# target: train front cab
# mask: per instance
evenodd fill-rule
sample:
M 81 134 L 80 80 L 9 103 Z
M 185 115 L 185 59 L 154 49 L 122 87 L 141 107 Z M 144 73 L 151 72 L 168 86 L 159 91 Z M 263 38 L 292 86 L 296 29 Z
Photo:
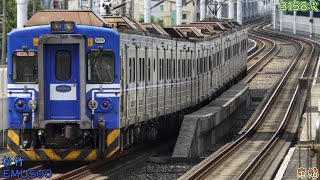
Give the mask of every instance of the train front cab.
M 74 25 L 73 33 L 53 31 L 54 26 L 65 27 L 66 22 L 55 22 L 48 26 L 42 26 L 18 30 L 9 34 L 8 62 L 8 94 L 10 94 L 8 101 L 9 110 L 8 117 L 8 148 L 15 156 L 20 156 L 26 160 L 61 161 L 91 161 L 101 158 L 108 158 L 119 150 L 120 88 L 119 34 L 109 29 Z M 30 82 L 26 79 L 19 81 L 18 76 L 29 76 L 31 72 L 33 78 Z M 28 68 L 29 64 L 23 64 L 26 60 L 30 61 L 32 71 L 23 71 L 18 68 Z

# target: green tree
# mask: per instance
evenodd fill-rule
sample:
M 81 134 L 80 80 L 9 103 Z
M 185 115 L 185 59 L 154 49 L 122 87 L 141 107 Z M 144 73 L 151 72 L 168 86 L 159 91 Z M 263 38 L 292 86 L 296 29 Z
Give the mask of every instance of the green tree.
M 158 19 L 153 16 L 151 16 L 150 20 L 151 18 L 151 22 L 152 24 L 156 24 L 160 26 L 160 27 L 164 27 L 164 25 L 163 20 Z M 144 17 L 140 17 L 139 21 L 140 23 L 144 23 Z
M 30 3 L 28 5 L 28 19 L 30 19 L 31 18 L 33 14 L 32 15 L 33 9 L 33 3 L 31 0 Z M 36 9 L 35 7 L 35 12 L 40 11 L 38 10 L 42 10 L 42 9 L 41 5 L 40 0 L 35 0 L 36 7 L 35 5 Z
M 7 0 L 6 17 L 6 33 L 9 33 L 12 29 L 16 28 L 17 18 L 17 8 L 16 1 L 14 0 Z M 28 4 L 28 20 L 32 15 L 32 6 L 33 8 L 32 2 Z M 41 8 L 40 0 L 36 0 L 36 11 L 40 10 Z M 2 1 L 0 1 L 0 14 L 2 14 Z M 0 30 L 0 42 L 2 41 L 2 33 Z M 2 49 L 2 44 L 0 43 L 0 49 Z

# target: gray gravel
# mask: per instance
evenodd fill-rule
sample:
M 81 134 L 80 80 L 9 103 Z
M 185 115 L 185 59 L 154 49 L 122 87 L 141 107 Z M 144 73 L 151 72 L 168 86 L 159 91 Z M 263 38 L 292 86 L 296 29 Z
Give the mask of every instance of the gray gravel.
M 257 74 L 254 79 L 250 82 L 249 87 L 249 89 L 255 90 L 258 89 L 262 89 L 266 90 L 272 87 L 274 83 L 276 83 L 279 79 L 280 78 L 280 74 Z
M 262 72 L 266 73 L 269 72 L 281 73 L 282 72 L 286 69 L 287 69 L 290 64 L 292 60 L 292 59 L 275 58 L 269 62 L 263 69 Z
M 295 51 L 297 50 L 295 46 L 291 44 L 277 43 L 280 44 L 280 50 L 278 54 L 277 53 L 277 57 L 282 57 L 288 59 L 292 58 L 297 52 Z
M 147 162 L 141 169 L 130 173 L 119 178 L 120 179 L 136 180 L 141 179 L 141 180 L 150 179 L 157 179 L 161 180 L 176 179 L 181 176 L 186 172 L 196 165 L 196 163 L 179 163 L 159 164 Z

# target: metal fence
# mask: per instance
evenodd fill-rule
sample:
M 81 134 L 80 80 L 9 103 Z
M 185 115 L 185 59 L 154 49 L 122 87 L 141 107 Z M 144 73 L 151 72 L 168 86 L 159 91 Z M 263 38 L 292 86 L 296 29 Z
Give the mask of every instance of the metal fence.
M 310 32 L 310 17 L 300 16 L 296 16 L 296 33 L 300 35 L 309 36 Z M 293 33 L 294 20 L 294 16 L 292 15 L 283 15 L 283 31 Z M 319 38 L 320 38 L 320 18 L 315 18 L 317 17 L 313 18 L 313 24 L 312 28 L 313 36 Z M 278 21 L 277 23 L 277 27 L 278 29 L 280 25 Z

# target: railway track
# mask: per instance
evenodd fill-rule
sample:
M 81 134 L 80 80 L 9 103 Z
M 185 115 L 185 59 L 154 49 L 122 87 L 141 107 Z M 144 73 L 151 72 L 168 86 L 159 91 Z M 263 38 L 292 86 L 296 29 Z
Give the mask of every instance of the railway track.
M 139 145 L 124 151 L 120 153 L 109 159 L 104 159 L 79 168 L 73 170 L 66 173 L 56 175 L 53 179 L 57 180 L 76 179 L 83 179 L 85 180 L 112 177 L 117 177 L 125 171 L 127 171 L 132 168 L 136 168 L 147 160 L 148 158 L 173 147 L 175 142 L 171 141 L 173 142 L 169 142 L 158 144 L 153 143 L 151 144 L 145 144 Z
M 266 162 L 267 155 L 277 146 L 277 143 L 284 140 L 278 138 L 284 138 L 284 132 L 293 128 L 297 114 L 292 113 L 298 98 L 302 99 L 298 94 L 299 89 L 298 84 L 298 79 L 306 75 L 308 67 L 313 65 L 311 60 L 315 51 L 314 45 L 306 41 L 296 40 L 277 35 L 278 34 L 270 34 L 260 30 L 258 32 L 264 36 L 273 36 L 273 38 L 281 38 L 294 43 L 299 50 L 291 64 L 278 84 L 273 90 L 268 101 L 250 129 L 234 142 L 218 154 L 214 154 L 181 177 L 179 179 L 210 179 L 214 178 L 219 179 L 246 179 L 254 177 L 258 179 L 267 175 L 271 175 L 271 171 L 267 174 L 260 171 L 269 166 L 258 166 L 263 162 Z M 269 165 L 271 161 L 269 160 Z
M 255 41 L 258 44 L 259 48 L 259 49 L 252 54 L 253 55 L 248 56 L 247 60 L 248 72 L 249 74 L 253 69 L 255 67 L 262 61 L 272 53 L 276 48 L 276 43 L 270 39 L 260 37 L 253 35 L 249 35 L 249 37 Z
M 257 38 L 259 37 L 252 35 L 255 39 L 262 42 L 262 47 L 260 48 L 248 58 L 247 67 L 247 75 L 241 82 L 247 83 L 251 81 L 259 71 L 270 62 L 275 55 L 280 51 L 280 47 L 273 41 L 269 39 L 261 37 Z

